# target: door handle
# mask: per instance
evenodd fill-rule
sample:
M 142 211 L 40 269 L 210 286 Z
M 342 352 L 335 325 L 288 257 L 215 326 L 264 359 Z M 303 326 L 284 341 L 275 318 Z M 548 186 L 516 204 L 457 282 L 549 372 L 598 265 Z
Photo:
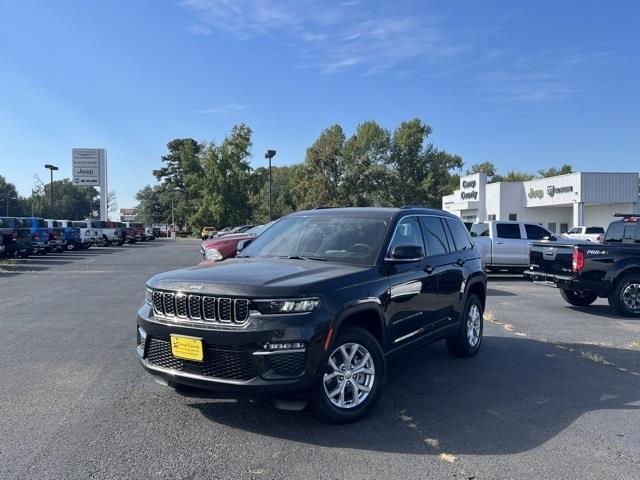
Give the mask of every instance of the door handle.
M 428 265 L 424 267 L 423 270 L 425 272 L 428 274 L 432 274 L 434 270 L 434 267 L 430 265 Z
M 465 260 L 461 259 L 457 259 L 457 261 L 455 263 L 456 265 L 461 267 L 464 266 L 465 262 Z
M 505 243 L 503 242 L 495 242 L 497 246 L 498 245 L 502 245 Z

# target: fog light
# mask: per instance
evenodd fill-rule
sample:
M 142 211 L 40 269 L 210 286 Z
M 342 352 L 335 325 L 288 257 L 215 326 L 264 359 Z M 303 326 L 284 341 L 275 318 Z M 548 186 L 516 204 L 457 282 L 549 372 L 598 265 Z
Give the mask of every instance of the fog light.
M 137 327 L 137 347 L 136 349 L 138 354 L 140 358 L 144 358 L 144 357 L 147 335 L 146 331 L 141 327 Z

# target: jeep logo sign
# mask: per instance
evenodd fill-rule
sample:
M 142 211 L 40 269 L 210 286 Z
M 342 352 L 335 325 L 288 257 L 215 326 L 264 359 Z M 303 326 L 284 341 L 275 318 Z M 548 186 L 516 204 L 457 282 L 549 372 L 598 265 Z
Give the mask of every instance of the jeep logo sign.
M 471 181 L 464 180 L 462 183 L 462 187 L 465 189 L 471 189 L 475 188 L 476 184 L 476 181 L 474 180 L 469 180 Z
M 544 195 L 544 191 L 541 189 L 535 190 L 532 188 L 531 188 L 528 194 L 528 196 L 530 199 L 539 198 L 537 199 L 542 199 Z
M 555 194 L 561 194 L 573 192 L 573 187 L 571 186 L 560 187 L 556 187 L 553 185 L 549 185 L 551 186 L 547 186 L 547 193 L 549 197 L 554 197 Z

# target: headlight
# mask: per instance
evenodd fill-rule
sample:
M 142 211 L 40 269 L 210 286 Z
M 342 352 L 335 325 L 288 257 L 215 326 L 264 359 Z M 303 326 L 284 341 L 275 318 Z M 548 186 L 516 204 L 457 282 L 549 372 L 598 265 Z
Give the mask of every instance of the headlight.
M 218 261 L 222 260 L 223 256 L 215 249 L 207 249 L 209 250 L 205 250 L 204 257 L 205 260 Z
M 307 299 L 291 299 L 258 301 L 254 301 L 257 310 L 263 314 L 276 314 L 299 313 L 308 313 L 314 311 L 318 306 L 320 301 L 319 298 L 309 298 Z
M 145 302 L 150 305 L 154 304 L 153 303 L 152 294 L 152 290 L 148 288 L 146 288 L 145 293 Z

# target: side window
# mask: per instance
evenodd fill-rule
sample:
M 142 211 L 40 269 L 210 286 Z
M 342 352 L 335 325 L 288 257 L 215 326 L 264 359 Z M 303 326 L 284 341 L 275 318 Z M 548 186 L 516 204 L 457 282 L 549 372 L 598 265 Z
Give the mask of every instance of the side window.
M 529 224 L 525 224 L 525 227 L 527 239 L 536 240 L 541 240 L 549 237 L 550 236 L 549 232 L 545 229 L 537 225 Z
M 442 223 L 438 217 L 430 216 L 420 216 L 420 221 L 422 226 L 422 230 L 426 247 L 426 255 L 433 256 L 443 254 L 448 252 L 448 246 L 447 239 L 444 227 Z
M 508 220 L 511 221 L 517 221 L 517 214 L 513 213 L 510 213 L 508 216 Z
M 580 229 L 579 227 L 575 227 L 570 230 L 569 230 L 568 234 L 578 234 L 580 233 Z M 527 234 L 528 236 L 528 231 Z
M 623 241 L 626 243 L 636 243 L 637 235 L 637 224 L 638 223 L 635 222 L 631 223 L 627 223 L 625 227 L 624 236 Z
M 470 235 L 473 237 L 488 237 L 489 235 L 489 225 L 487 224 L 482 223 L 478 223 L 471 226 Z
M 587 227 L 586 230 L 586 234 L 602 234 L 604 233 L 604 229 L 601 227 Z
M 447 224 L 451 233 L 455 247 L 456 251 L 465 250 L 469 250 L 473 248 L 473 244 L 472 244 L 467 231 L 464 225 L 459 221 L 451 219 L 443 219 Z
M 619 220 L 618 222 L 614 222 L 610 224 L 605 237 L 605 242 L 622 242 L 624 233 L 624 228 L 625 224 Z
M 513 239 L 521 239 L 520 225 L 516 223 L 501 223 L 496 225 L 497 236 L 500 238 Z
M 416 245 L 424 247 L 423 237 L 417 217 L 413 216 L 409 216 L 401 219 L 397 225 L 394 234 L 387 251 L 387 255 L 390 255 L 394 248 L 399 245 Z

